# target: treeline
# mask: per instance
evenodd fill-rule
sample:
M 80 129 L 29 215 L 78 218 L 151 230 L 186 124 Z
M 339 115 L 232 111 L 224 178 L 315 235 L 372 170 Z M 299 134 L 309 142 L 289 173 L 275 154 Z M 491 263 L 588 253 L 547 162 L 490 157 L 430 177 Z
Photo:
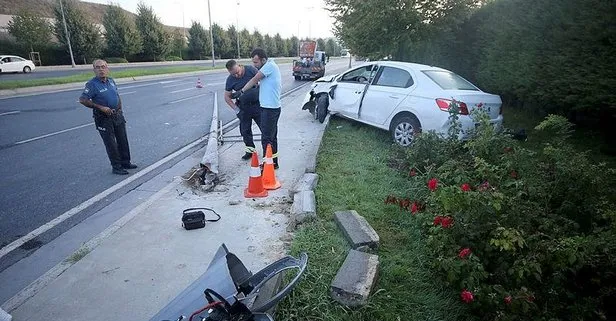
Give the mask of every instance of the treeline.
M 500 94 L 509 106 L 521 106 L 543 113 L 558 113 L 578 122 L 593 125 L 602 124 L 605 130 L 613 128 L 616 112 L 616 22 L 616 1 L 594 0 L 500 0 L 486 1 L 464 0 L 413 1 L 369 0 L 354 3 L 342 0 L 326 0 L 337 19 L 336 35 L 347 44 L 353 53 L 379 59 L 389 55 L 394 59 L 440 66 L 456 72 L 479 85 L 482 89 Z
M 197 22 L 193 22 L 188 30 L 165 27 L 151 7 L 142 2 L 138 4 L 136 17 L 132 17 L 117 5 L 108 5 L 103 18 L 104 34 L 75 0 L 55 1 L 53 9 L 55 21 L 51 23 L 46 19 L 24 11 L 13 17 L 8 26 L 9 33 L 14 39 L 0 40 L 0 46 L 8 53 L 28 57 L 31 51 L 40 52 L 43 65 L 66 64 L 70 63 L 66 32 L 68 33 L 76 64 L 86 64 L 99 57 L 109 58 L 111 62 L 204 59 L 211 59 L 212 45 L 209 31 Z M 243 29 L 239 33 L 239 55 L 245 59 L 253 48 L 262 47 L 272 56 L 297 56 L 299 40 L 296 36 L 286 39 L 277 34 L 273 36 Z M 235 26 L 230 26 L 226 29 L 214 23 L 212 29 L 214 52 L 217 59 L 238 58 L 237 33 Z M 317 39 L 320 50 L 324 50 L 330 55 L 340 55 L 341 46 L 331 39 Z M 66 22 L 66 30 L 63 23 L 63 15 Z

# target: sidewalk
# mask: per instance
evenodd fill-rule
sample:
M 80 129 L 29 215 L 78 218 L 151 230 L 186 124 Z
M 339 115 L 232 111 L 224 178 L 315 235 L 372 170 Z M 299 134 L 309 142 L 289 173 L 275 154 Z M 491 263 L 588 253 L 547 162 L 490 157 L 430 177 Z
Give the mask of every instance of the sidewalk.
M 71 258 L 75 263 L 64 263 L 69 267 L 56 278 L 38 279 L 33 285 L 47 283 L 37 293 L 22 293 L 8 301 L 21 304 L 10 311 L 15 320 L 148 320 L 203 273 L 218 247 L 223 242 L 254 272 L 286 254 L 286 246 L 292 235 L 287 229 L 291 204 L 289 190 L 302 175 L 310 159 L 316 156 L 324 127 L 307 112 L 300 109 L 307 87 L 284 98 L 278 133 L 280 160 L 280 169 L 275 172 L 282 185 L 281 189 L 270 192 L 266 199 L 245 199 L 242 192 L 247 185 L 250 168 L 249 163 L 240 159 L 244 147 L 242 143 L 226 143 L 219 147 L 221 183 L 211 192 L 196 191 L 177 178 L 136 208 L 126 214 L 107 230 L 90 242 L 91 249 L 85 246 Z M 181 210 L 191 207 L 210 207 L 222 216 L 220 221 L 206 224 L 206 228 L 190 231 L 181 228 Z M 200 150 L 189 157 L 194 165 L 198 164 L 204 153 Z M 236 128 L 229 135 L 238 135 L 240 131 Z

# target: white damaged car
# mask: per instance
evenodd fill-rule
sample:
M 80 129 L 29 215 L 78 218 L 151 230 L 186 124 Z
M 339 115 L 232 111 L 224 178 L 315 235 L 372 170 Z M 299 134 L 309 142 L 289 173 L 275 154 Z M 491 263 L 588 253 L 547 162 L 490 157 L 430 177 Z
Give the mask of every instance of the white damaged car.
M 449 119 L 450 104 L 455 100 L 458 104 L 460 121 L 462 125 L 462 140 L 477 124 L 472 117 L 473 109 L 480 108 L 488 114 L 491 124 L 497 129 L 502 129 L 502 102 L 500 96 L 484 92 L 468 81 L 453 72 L 437 67 L 411 63 L 392 61 L 376 61 L 362 64 L 337 75 L 326 76 L 315 81 L 310 92 L 305 97 L 302 109 L 310 111 L 322 123 L 328 113 L 354 120 L 379 128 L 390 131 L 394 141 L 401 146 L 410 146 L 415 133 L 432 130 L 445 135 L 452 124 Z

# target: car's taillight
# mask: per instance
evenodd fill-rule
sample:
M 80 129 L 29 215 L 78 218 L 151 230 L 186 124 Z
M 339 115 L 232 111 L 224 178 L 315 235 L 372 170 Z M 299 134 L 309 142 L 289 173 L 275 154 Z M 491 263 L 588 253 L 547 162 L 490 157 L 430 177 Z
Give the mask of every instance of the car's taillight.
M 436 100 L 437 105 L 441 111 L 449 112 L 450 106 L 453 102 L 452 100 L 440 98 Z M 469 113 L 467 105 L 463 102 L 457 101 L 456 102 L 458 105 L 459 109 L 459 113 L 463 115 L 468 115 Z

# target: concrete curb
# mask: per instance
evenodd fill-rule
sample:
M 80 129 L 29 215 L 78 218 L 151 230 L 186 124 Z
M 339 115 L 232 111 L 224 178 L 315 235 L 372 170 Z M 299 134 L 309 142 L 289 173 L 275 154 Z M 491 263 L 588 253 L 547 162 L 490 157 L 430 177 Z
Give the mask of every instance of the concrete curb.
M 328 114 L 325 119 L 323 129 L 319 131 L 317 139 L 319 142 L 319 147 L 314 155 L 309 156 L 308 164 L 305 171 L 307 173 L 316 173 L 316 169 L 318 153 L 322 145 L 322 139 L 323 135 L 329 124 L 331 115 L 329 114 Z

